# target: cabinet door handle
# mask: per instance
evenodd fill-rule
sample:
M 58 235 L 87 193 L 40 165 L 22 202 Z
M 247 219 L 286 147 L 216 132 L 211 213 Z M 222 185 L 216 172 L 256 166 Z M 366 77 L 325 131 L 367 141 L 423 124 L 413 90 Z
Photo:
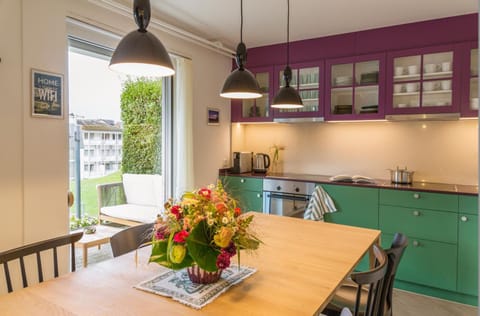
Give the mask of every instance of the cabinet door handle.
M 420 211 L 416 211 L 418 210 L 414 211 L 413 210 L 413 215 L 416 216 L 420 216 Z
M 257 194 L 257 198 L 261 198 L 263 196 L 261 194 Z
M 468 217 L 466 216 L 461 216 L 461 221 L 463 222 L 467 222 L 468 221 Z
M 420 194 L 418 193 L 414 193 L 413 195 L 414 199 L 419 199 L 420 198 Z
M 240 181 L 241 183 L 245 183 L 245 179 L 242 178 Z
M 417 247 L 421 244 L 416 240 L 413 241 L 413 246 L 416 247 Z

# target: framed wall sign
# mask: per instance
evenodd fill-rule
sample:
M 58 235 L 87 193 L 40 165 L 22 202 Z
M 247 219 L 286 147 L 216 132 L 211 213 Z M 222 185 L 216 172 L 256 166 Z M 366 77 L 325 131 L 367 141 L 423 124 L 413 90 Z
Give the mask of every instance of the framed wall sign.
M 208 108 L 207 111 L 207 117 L 208 119 L 207 124 L 210 125 L 219 125 L 220 123 L 220 110 L 215 108 Z
M 32 85 L 31 89 L 32 101 L 32 116 L 38 117 L 63 118 L 64 104 L 63 75 L 34 69 L 31 70 L 32 79 Z

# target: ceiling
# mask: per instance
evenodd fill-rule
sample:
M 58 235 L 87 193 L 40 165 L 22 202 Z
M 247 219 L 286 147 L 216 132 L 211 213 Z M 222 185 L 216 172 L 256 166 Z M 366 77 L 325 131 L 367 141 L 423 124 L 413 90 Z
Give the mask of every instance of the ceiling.
M 412 22 L 478 12 L 478 0 L 315 0 L 291 0 L 290 5 L 290 35 L 291 41 L 313 38 Z M 212 41 L 218 41 L 231 48 L 235 48 L 240 38 L 240 0 L 151 0 L 152 16 L 160 20 L 176 26 Z M 286 41 L 286 26 L 287 0 L 244 0 L 244 41 L 249 48 L 279 43 Z M 119 0 L 131 8 L 133 0 Z

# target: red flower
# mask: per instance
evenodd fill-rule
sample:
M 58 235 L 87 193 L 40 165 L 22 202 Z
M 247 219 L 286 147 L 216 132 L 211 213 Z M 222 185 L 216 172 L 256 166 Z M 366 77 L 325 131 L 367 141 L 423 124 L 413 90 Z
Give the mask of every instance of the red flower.
M 187 231 L 183 230 L 174 235 L 173 240 L 178 243 L 184 243 L 189 234 Z
M 211 200 L 211 190 L 205 188 L 201 188 L 203 189 L 200 189 L 198 193 L 207 199 Z
M 230 265 L 230 255 L 227 253 L 222 251 L 218 256 L 216 261 L 216 265 L 218 269 L 225 269 L 229 267 Z
M 179 220 L 181 216 L 181 207 L 179 205 L 175 205 L 171 208 L 170 212 L 175 215 L 176 219 Z
M 237 206 L 234 210 L 234 214 L 235 216 L 239 216 L 241 213 L 241 209 L 238 207 Z
M 221 250 L 226 253 L 231 257 L 236 255 L 237 249 L 234 243 L 232 242 L 230 242 L 229 246 Z
M 227 209 L 224 203 L 218 203 L 215 205 L 217 212 L 220 212 L 218 213 L 223 214 Z

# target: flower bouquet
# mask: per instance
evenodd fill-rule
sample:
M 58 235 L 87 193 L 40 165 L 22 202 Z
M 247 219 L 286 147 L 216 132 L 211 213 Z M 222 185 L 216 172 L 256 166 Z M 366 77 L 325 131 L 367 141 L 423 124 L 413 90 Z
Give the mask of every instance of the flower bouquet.
M 253 214 L 243 214 L 237 204 L 236 200 L 230 197 L 224 189 L 220 181 L 216 185 L 209 185 L 208 187 L 185 193 L 177 203 L 170 199 L 165 204 L 165 213 L 162 217 L 158 217 L 154 227 L 150 262 L 155 262 L 168 268 L 177 269 L 187 268 L 191 280 L 196 283 L 210 283 L 218 280 L 223 269 L 229 268 L 232 256 L 238 255 L 238 262 L 240 262 L 240 250 L 256 250 L 261 242 L 249 227 L 253 219 Z

